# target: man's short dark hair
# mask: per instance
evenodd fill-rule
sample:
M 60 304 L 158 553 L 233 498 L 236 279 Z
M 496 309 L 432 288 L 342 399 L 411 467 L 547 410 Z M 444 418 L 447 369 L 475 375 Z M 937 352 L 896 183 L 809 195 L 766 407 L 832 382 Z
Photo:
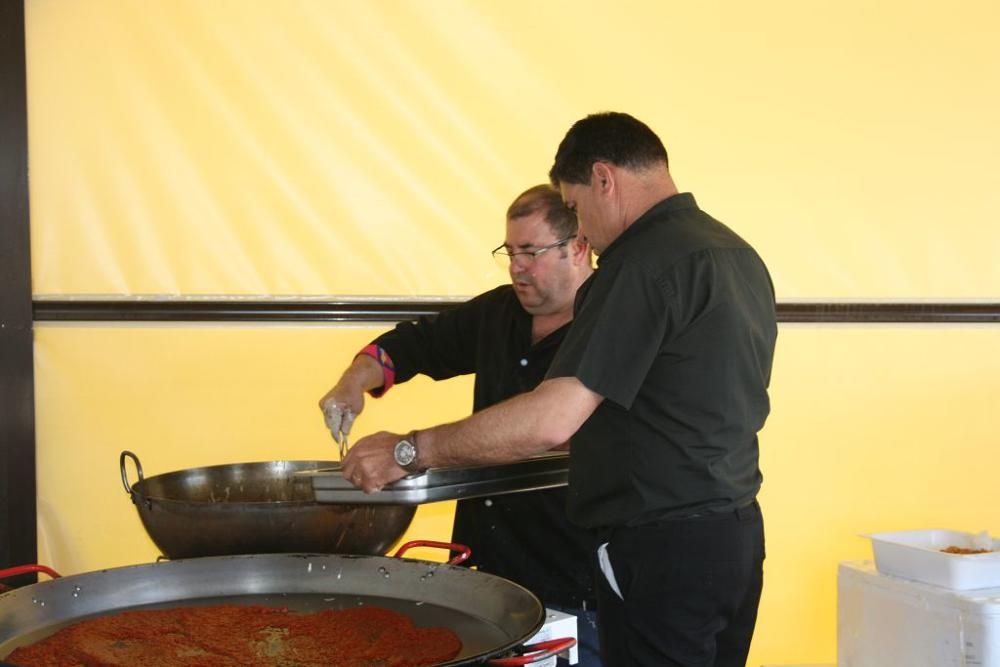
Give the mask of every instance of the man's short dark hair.
M 549 174 L 552 184 L 557 187 L 560 182 L 571 184 L 589 184 L 591 180 L 591 169 L 594 162 L 601 161 L 631 169 L 639 170 L 658 164 L 668 165 L 667 151 L 659 138 L 647 125 L 627 114 L 618 112 L 605 112 L 587 116 L 574 124 L 559 145 L 554 162 Z
M 527 217 L 540 211 L 544 211 L 544 218 L 557 239 L 566 238 L 577 233 L 578 225 L 575 213 L 566 207 L 563 202 L 559 191 L 548 184 L 540 184 L 528 189 L 517 197 L 509 207 L 507 213 L 507 220 L 512 220 Z

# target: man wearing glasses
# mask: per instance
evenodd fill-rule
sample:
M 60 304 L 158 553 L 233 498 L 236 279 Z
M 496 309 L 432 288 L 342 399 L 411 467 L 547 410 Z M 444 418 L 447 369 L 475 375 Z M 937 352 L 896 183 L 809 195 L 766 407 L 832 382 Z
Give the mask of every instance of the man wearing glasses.
M 592 273 L 590 245 L 577 237 L 577 217 L 563 205 L 559 192 L 549 185 L 538 185 L 519 195 L 507 210 L 505 242 L 492 251 L 494 259 L 509 272 L 511 284 L 498 287 L 439 314 L 402 323 L 364 348 L 334 387 L 319 401 L 329 427 L 338 440 L 347 434 L 356 415 L 363 409 L 364 392 L 380 397 L 395 383 L 404 382 L 420 372 L 436 380 L 474 373 L 474 412 L 536 387 L 542 381 L 572 319 L 575 292 Z M 457 502 L 452 540 L 469 546 L 473 554 L 468 564 L 519 583 L 535 593 L 547 607 L 572 613 L 578 617 L 579 666 L 600 666 L 596 635 L 595 596 L 591 578 L 594 546 L 590 533 L 570 523 L 566 515 L 566 487 L 554 489 L 463 500 Z

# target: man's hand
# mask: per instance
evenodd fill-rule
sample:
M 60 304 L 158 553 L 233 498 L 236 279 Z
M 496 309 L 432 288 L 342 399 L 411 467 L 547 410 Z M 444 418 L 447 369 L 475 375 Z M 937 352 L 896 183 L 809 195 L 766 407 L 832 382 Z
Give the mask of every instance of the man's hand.
M 363 398 L 359 401 L 353 401 L 349 398 L 345 398 L 336 394 L 334 389 L 320 400 L 320 407 L 323 412 L 325 422 L 335 441 L 341 444 L 345 444 L 351 428 L 356 417 L 363 409 Z M 360 402 L 360 407 L 352 409 L 352 405 L 356 405 Z
M 335 441 L 340 445 L 342 459 L 347 450 L 348 436 L 356 416 L 362 411 L 364 402 L 363 393 L 359 392 L 353 395 L 337 389 L 342 385 L 338 384 L 320 400 L 320 407 L 324 416 L 325 423 Z
M 341 460 L 346 453 L 348 436 L 355 419 L 364 410 L 364 392 L 382 386 L 383 380 L 381 369 L 373 359 L 365 355 L 359 355 L 341 377 L 335 386 L 320 399 L 319 406 L 323 413 L 325 422 L 334 439 L 341 446 Z
M 342 463 L 342 475 L 355 486 L 361 488 L 367 493 L 374 493 L 379 491 L 386 485 L 407 476 L 407 471 L 397 465 L 394 458 L 394 449 L 397 443 L 403 439 L 405 435 L 386 432 L 381 432 L 365 437 L 358 441 L 348 452 Z

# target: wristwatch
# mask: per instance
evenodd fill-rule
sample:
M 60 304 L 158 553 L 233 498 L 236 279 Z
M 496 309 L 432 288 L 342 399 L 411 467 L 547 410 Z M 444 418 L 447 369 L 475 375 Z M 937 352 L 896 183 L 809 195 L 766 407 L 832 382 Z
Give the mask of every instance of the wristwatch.
M 395 463 L 408 472 L 414 473 L 419 471 L 417 460 L 417 441 L 416 437 L 417 431 L 414 430 L 403 439 L 396 444 L 393 452 Z

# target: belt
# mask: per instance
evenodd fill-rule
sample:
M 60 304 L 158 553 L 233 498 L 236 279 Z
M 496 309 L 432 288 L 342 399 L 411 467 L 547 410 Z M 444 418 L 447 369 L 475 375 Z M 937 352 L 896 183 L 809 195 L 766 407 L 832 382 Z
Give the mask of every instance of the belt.
M 743 505 L 734 508 L 720 509 L 707 509 L 691 514 L 671 516 L 646 521 L 634 525 L 614 526 L 598 528 L 595 532 L 600 542 L 607 542 L 615 531 L 658 527 L 675 524 L 684 521 L 708 519 L 716 519 L 731 514 L 735 515 L 740 521 L 760 514 L 759 502 L 755 499 Z
M 708 510 L 688 515 L 684 515 L 677 517 L 667 518 L 659 521 L 681 520 L 712 517 L 716 517 L 730 513 L 734 513 L 739 519 L 744 519 L 760 512 L 759 505 L 755 499 L 745 504 L 734 508 L 719 510 Z

